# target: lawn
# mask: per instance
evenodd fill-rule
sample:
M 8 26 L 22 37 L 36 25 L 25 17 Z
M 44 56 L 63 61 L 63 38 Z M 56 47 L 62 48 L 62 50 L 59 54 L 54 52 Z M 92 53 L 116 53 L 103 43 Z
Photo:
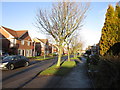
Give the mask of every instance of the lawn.
M 66 61 L 59 67 L 59 68 L 55 66 L 57 65 L 54 65 L 40 73 L 40 75 L 50 75 L 63 76 L 69 73 L 72 69 L 72 68 L 76 66 L 76 65 L 75 61 Z
M 44 57 L 42 56 L 33 56 L 31 57 L 26 57 L 30 59 L 42 58 Z
M 55 57 L 48 57 L 44 58 L 45 57 L 41 58 L 34 59 L 36 60 L 44 60 L 53 59 Z
M 44 56 L 36 56 L 34 57 L 28 57 L 29 59 L 42 60 L 53 59 L 55 57 L 47 56 L 44 58 Z
M 74 59 L 72 60 L 77 59 L 78 59 L 78 57 L 72 57 L 69 59 Z

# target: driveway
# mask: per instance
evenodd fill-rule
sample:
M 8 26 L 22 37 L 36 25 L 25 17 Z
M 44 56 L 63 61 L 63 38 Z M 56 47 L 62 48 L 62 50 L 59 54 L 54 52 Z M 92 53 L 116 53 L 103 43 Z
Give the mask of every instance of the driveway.
M 63 77 L 61 76 L 39 76 L 37 77 L 32 81 L 28 84 L 23 87 L 24 88 L 93 88 L 93 85 L 91 79 L 89 77 L 85 63 L 86 63 L 86 59 L 84 58 L 82 58 L 81 62 L 74 68 L 73 69 L 69 74 Z

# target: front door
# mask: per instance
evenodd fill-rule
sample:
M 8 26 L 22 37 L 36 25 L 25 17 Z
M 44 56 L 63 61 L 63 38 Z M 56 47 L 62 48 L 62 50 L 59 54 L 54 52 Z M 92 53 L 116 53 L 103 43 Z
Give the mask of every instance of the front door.
M 25 54 L 23 49 L 22 52 L 23 57 Z

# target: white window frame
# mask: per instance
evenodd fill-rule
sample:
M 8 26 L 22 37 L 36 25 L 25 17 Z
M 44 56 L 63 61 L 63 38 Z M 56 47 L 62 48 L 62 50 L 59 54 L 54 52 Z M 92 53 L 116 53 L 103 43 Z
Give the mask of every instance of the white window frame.
M 30 46 L 30 41 L 28 41 L 28 46 Z
M 25 44 L 24 40 L 21 40 L 21 45 L 24 45 Z
M 16 40 L 15 38 L 14 44 L 16 44 Z
M 32 49 L 30 49 L 29 52 L 30 56 L 32 56 Z
M 22 50 L 20 49 L 18 49 L 18 54 L 21 55 L 22 55 Z M 19 52 L 20 50 L 20 54 Z

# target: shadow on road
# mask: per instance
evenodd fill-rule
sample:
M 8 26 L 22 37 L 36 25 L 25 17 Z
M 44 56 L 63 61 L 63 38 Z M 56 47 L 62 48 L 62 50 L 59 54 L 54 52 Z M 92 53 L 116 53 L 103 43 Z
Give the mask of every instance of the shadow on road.
M 65 76 L 72 70 L 72 68 L 64 67 L 60 67 L 62 68 L 59 68 L 57 72 L 53 75 L 49 76 L 42 76 L 42 77 L 46 78 L 47 82 L 46 83 L 42 88 L 58 88 L 59 81 Z M 66 75 L 64 75 L 65 73 Z
M 29 67 L 18 72 L 14 73 L 11 75 L 7 77 L 3 78 L 2 77 L 2 82 L 11 78 L 15 76 L 23 73 L 27 71 L 31 70 L 40 66 L 39 64 L 32 67 Z
M 45 78 L 46 82 L 42 88 L 93 88 L 91 84 L 91 82 L 87 73 L 87 71 L 85 65 L 85 60 L 79 60 L 81 61 L 76 60 L 78 61 L 75 60 L 75 61 L 77 65 L 75 68 L 63 67 L 58 69 L 58 71 L 54 74 L 56 75 L 50 76 L 42 76 Z M 64 73 L 65 75 L 62 74 Z
M 42 76 L 43 79 L 44 77 L 46 81 L 43 87 L 41 88 L 59 88 L 59 83 L 62 79 L 62 78 L 66 76 L 72 71 L 74 67 L 70 68 L 72 67 L 59 67 L 61 68 L 56 68 L 58 69 L 56 73 L 54 75 L 46 76 Z M 74 60 L 76 64 L 76 66 L 79 62 L 80 61 Z M 72 59 L 72 61 L 73 61 L 73 60 Z M 61 63 L 61 65 L 62 65 L 62 64 Z

